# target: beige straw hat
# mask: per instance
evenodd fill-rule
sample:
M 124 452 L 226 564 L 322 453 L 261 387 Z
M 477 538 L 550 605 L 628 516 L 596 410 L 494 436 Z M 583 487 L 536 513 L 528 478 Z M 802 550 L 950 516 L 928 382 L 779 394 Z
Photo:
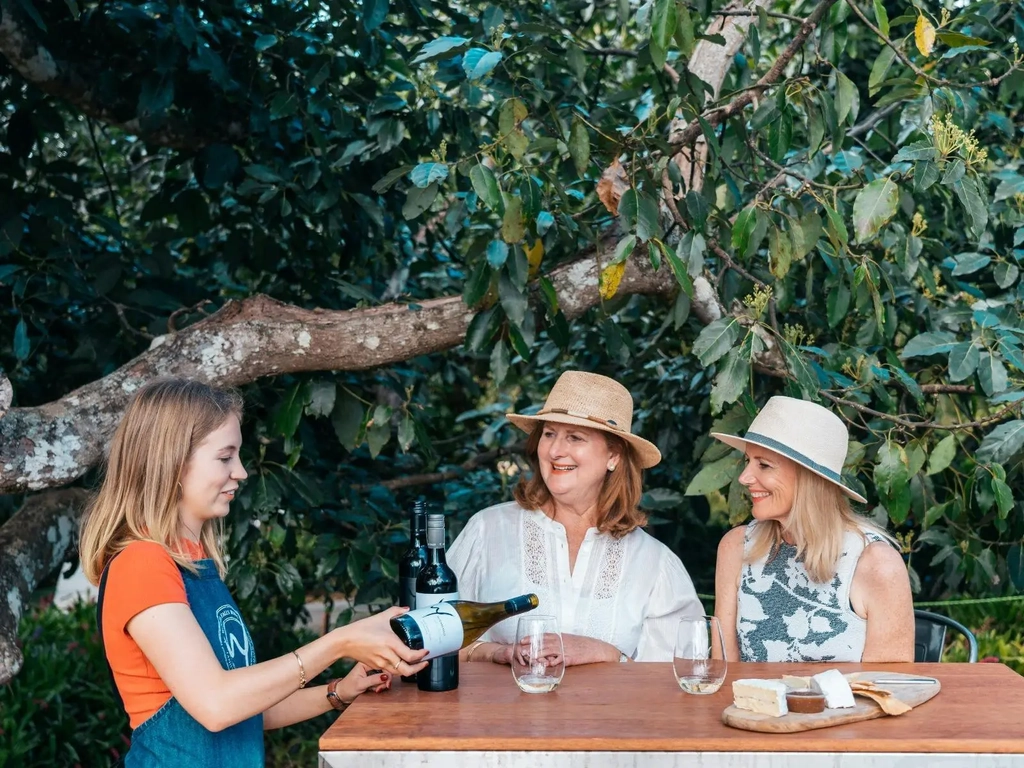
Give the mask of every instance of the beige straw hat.
M 748 444 L 758 445 L 785 456 L 812 472 L 834 483 L 848 496 L 862 503 L 867 502 L 863 496 L 843 484 L 841 474 L 847 455 L 849 438 L 847 429 L 842 420 L 828 409 L 812 402 L 776 395 L 769 399 L 750 425 L 744 437 L 711 432 L 711 436 L 743 452 Z
M 631 394 L 624 386 L 612 379 L 598 374 L 579 371 L 568 371 L 561 374 L 540 411 L 534 415 L 505 414 L 515 426 L 529 433 L 537 422 L 546 421 L 581 426 L 605 431 L 616 435 L 631 445 L 637 453 L 643 468 L 653 467 L 661 461 L 661 453 L 655 445 L 631 432 L 632 426 L 633 402 Z

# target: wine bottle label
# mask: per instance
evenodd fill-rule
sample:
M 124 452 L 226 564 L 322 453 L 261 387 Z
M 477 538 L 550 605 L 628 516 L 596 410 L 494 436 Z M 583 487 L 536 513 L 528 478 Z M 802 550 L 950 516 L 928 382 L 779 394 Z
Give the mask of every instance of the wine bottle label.
M 459 600 L 459 592 L 439 594 L 428 594 L 416 592 L 416 622 L 422 634 L 424 648 L 428 649 L 428 654 L 425 658 L 430 659 L 456 652 L 462 648 L 464 636 L 462 620 L 455 608 L 446 601 Z

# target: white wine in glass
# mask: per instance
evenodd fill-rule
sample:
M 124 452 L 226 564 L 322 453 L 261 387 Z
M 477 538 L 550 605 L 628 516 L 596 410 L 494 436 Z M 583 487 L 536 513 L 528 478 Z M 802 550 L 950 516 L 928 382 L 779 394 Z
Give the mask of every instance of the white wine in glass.
M 564 648 L 555 616 L 531 614 L 519 618 L 515 643 L 512 649 L 511 667 L 513 676 L 520 689 L 527 693 L 545 693 L 553 691 L 560 683 L 564 674 Z
M 678 625 L 673 664 L 673 669 L 678 684 L 684 692 L 692 694 L 712 694 L 720 689 L 726 677 L 727 669 L 721 628 L 717 618 L 710 616 L 682 618 Z

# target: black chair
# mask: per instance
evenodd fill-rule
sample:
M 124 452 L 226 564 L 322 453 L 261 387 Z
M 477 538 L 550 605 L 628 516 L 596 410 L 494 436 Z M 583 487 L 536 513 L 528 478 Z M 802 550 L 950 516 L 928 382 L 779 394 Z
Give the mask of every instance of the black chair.
M 975 663 L 978 659 L 978 646 L 976 638 L 970 630 L 960 623 L 946 616 L 922 610 L 915 610 L 915 662 L 938 662 L 942 661 L 942 656 L 947 627 L 953 629 L 966 637 L 969 647 L 969 663 Z

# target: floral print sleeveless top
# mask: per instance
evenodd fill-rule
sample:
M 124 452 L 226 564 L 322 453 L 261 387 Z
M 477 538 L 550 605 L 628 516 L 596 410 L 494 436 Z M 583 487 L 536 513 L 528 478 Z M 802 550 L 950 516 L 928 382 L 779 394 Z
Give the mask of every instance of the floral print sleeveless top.
M 866 638 L 866 621 L 855 613 L 850 603 L 850 588 L 857 564 L 864 549 L 870 542 L 887 540 L 872 531 L 846 531 L 842 552 L 834 578 L 826 583 L 814 582 L 796 555 L 796 547 L 783 542 L 777 552 L 756 562 L 746 560 L 753 543 L 752 535 L 758 524 L 755 520 L 747 525 L 744 543 L 744 562 L 741 570 L 738 594 L 737 627 L 741 661 L 773 662 L 796 661 L 860 662 Z

